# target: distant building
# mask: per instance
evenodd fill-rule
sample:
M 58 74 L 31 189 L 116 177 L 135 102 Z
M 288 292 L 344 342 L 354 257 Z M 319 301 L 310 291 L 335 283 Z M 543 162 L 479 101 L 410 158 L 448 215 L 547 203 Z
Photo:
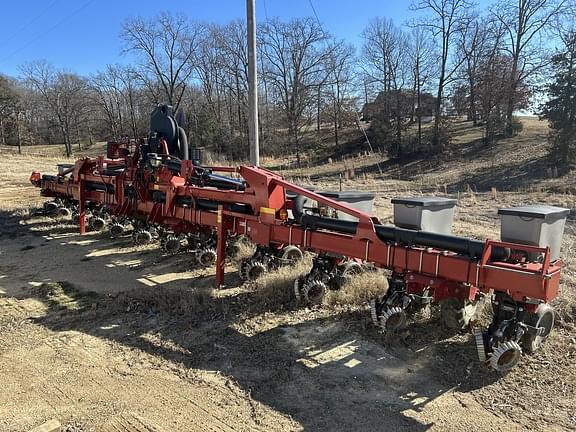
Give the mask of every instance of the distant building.
M 447 99 L 443 99 L 441 107 L 441 115 L 445 117 L 457 117 L 458 115 L 458 111 L 455 106 L 453 102 L 450 99 L 446 98 Z
M 419 113 L 423 119 L 433 117 L 436 98 L 430 93 L 422 93 L 420 96 L 420 110 L 416 105 L 416 97 L 412 91 L 401 91 L 401 103 L 404 113 L 416 117 Z M 385 112 L 387 106 L 392 108 L 396 106 L 397 93 L 393 91 L 389 92 L 380 92 L 374 101 L 365 104 L 362 109 L 363 120 L 368 121 L 372 120 L 376 116 Z

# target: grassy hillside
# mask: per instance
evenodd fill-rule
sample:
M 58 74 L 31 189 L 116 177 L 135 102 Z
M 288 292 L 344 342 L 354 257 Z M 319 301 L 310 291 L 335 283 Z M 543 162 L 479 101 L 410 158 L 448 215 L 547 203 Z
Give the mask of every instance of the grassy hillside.
M 366 154 L 366 145 L 351 146 L 348 154 L 335 156 L 330 159 L 326 158 L 316 163 L 310 162 L 305 168 L 289 168 L 289 160 L 277 161 L 266 161 L 269 166 L 281 169 L 288 177 L 308 179 L 312 181 L 322 179 L 326 180 L 352 176 L 366 181 L 366 186 L 376 188 L 375 191 L 384 191 L 388 188 L 404 187 L 428 192 L 437 190 L 452 193 L 469 190 L 478 191 L 489 191 L 493 189 L 510 191 L 539 191 L 572 192 L 576 191 L 576 185 L 571 175 L 557 177 L 557 171 L 549 159 L 548 124 L 533 117 L 522 117 L 523 129 L 517 136 L 501 140 L 491 146 L 487 146 L 482 142 L 483 128 L 474 126 L 469 122 L 455 121 L 452 140 L 445 153 L 439 156 L 417 155 L 401 159 L 390 159 L 387 155 L 378 153 Z M 354 142 L 362 141 L 356 138 Z M 375 148 L 378 143 L 372 143 Z

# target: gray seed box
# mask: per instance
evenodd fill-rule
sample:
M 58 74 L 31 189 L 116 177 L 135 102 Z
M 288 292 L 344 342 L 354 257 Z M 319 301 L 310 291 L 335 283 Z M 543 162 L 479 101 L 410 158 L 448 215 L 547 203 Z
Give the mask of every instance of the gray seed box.
M 340 192 L 326 191 L 315 191 L 319 194 L 328 198 L 341 202 L 361 211 L 373 215 L 373 204 L 375 195 L 371 193 L 356 191 L 344 191 Z M 344 220 L 356 221 L 359 219 L 337 210 L 337 219 Z
M 502 209 L 499 209 L 498 213 L 501 217 L 501 240 L 507 242 L 537 246 L 542 247 L 550 246 L 551 252 L 551 260 L 555 260 L 559 258 L 562 238 L 566 219 L 570 211 L 560 207 L 537 205 Z
M 438 197 L 403 197 L 401 198 L 395 198 L 391 200 L 394 206 L 394 224 L 399 227 L 442 234 L 451 234 L 454 215 L 454 210 L 457 200 L 448 198 Z

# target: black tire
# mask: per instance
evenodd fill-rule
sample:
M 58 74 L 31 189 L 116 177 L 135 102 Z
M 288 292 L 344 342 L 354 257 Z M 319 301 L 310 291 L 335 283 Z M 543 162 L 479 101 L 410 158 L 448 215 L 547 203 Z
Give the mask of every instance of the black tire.
M 182 127 L 178 126 L 178 137 L 179 151 L 181 154 L 181 158 L 185 160 L 191 159 L 190 158 L 190 151 L 186 133 Z
M 553 308 L 549 304 L 543 303 L 538 306 L 535 312 L 531 314 L 526 321 L 526 324 L 536 327 L 544 327 L 545 329 L 544 334 L 540 336 L 528 334 L 524 335 L 521 340 L 521 345 L 525 352 L 532 353 L 536 351 L 545 341 L 554 327 L 555 319 L 555 313 Z
M 283 248 L 281 254 L 281 259 L 285 260 L 286 264 L 291 266 L 295 265 L 302 260 L 304 256 L 302 250 L 295 246 L 290 245 Z
M 355 276 L 361 274 L 364 270 L 360 264 L 355 261 L 350 261 L 338 266 L 338 271 L 334 278 L 332 278 L 330 285 L 330 289 L 335 290 L 339 290 L 346 286 Z
M 361 264 L 355 261 L 347 261 L 343 266 L 342 272 L 342 276 L 346 283 L 352 279 L 355 276 L 362 274 L 365 271 Z
M 65 207 L 61 207 L 57 209 L 57 214 L 59 217 L 66 218 L 71 217 L 72 213 L 72 212 L 69 208 Z

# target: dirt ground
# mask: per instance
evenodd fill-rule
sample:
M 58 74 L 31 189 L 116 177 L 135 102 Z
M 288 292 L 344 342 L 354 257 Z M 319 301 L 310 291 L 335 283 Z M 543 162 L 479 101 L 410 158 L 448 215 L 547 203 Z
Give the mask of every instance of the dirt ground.
M 11 156 L 0 159 L 3 187 L 0 194 L 0 431 L 27 431 L 52 418 L 61 421 L 63 431 L 361 431 L 432 430 L 447 431 L 576 430 L 576 306 L 573 300 L 576 284 L 576 226 L 571 218 L 567 224 L 562 254 L 566 261 L 561 297 L 556 302 L 558 326 L 542 350 L 523 359 L 508 375 L 495 374 L 476 361 L 475 347 L 469 334 L 451 334 L 440 325 L 435 309 L 429 317 L 420 316 L 410 322 L 406 331 L 396 335 L 382 335 L 371 325 L 366 303 L 366 289 L 373 282 L 376 291 L 384 289 L 379 281 L 364 280 L 319 308 L 299 308 L 292 296 L 292 282 L 303 268 L 270 274 L 254 285 L 241 285 L 233 262 L 227 268 L 226 289 L 213 290 L 213 269 L 194 268 L 186 253 L 167 258 L 155 245 L 143 248 L 132 247 L 129 237 L 113 240 L 95 232 L 80 237 L 73 225 L 33 215 L 33 210 L 42 200 L 26 181 L 32 167 L 51 172 L 55 159 Z M 531 191 L 477 193 L 465 188 L 450 195 L 459 198 L 454 233 L 477 238 L 498 238 L 499 224 L 496 209 L 503 206 L 538 202 L 575 208 L 574 195 Z M 352 179 L 344 185 L 358 189 L 397 189 L 377 194 L 376 213 L 386 223 L 391 215 L 390 197 L 422 191 L 418 179 L 399 180 L 387 175 Z M 330 175 L 310 180 L 319 187 L 337 189 L 339 181 Z

